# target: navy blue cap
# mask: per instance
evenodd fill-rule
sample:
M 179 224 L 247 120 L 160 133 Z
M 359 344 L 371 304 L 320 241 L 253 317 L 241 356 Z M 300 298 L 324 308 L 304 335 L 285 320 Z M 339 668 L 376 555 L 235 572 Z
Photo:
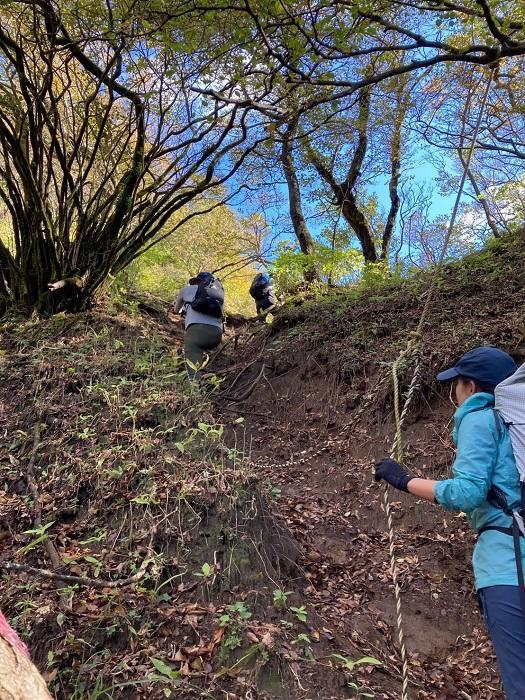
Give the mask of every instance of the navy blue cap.
M 517 365 L 511 356 L 498 348 L 491 346 L 482 346 L 474 349 L 468 352 L 461 357 L 454 367 L 440 372 L 437 376 L 438 381 L 447 381 L 461 376 L 476 381 L 480 383 L 495 386 L 513 374 L 517 369 Z

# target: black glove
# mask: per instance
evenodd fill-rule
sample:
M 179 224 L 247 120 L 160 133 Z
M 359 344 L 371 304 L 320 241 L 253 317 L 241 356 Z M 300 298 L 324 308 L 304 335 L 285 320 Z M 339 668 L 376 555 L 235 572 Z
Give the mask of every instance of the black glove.
M 375 463 L 375 481 L 379 481 L 383 479 L 396 489 L 408 492 L 408 484 L 411 479 L 414 478 L 406 469 L 403 465 L 392 459 L 383 459 Z

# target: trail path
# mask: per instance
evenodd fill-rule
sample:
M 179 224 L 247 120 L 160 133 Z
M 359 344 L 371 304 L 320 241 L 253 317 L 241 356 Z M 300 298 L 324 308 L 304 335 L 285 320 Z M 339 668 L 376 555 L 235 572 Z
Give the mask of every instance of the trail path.
M 385 517 L 381 509 L 379 488 L 372 481 L 372 459 L 387 454 L 390 426 L 373 425 L 372 415 L 365 414 L 358 427 L 338 441 L 340 426 L 348 422 L 351 412 L 344 412 L 340 387 L 331 386 L 327 378 L 312 378 L 299 366 L 261 383 L 250 399 L 234 407 L 241 413 L 246 412 L 245 441 L 252 446 L 252 459 L 257 465 L 257 474 L 273 493 L 277 511 L 282 514 L 298 542 L 304 579 L 298 585 L 302 603 L 323 621 L 314 631 L 354 659 L 367 654 L 383 660 L 384 668 L 368 677 L 366 673 L 358 674 L 360 681 L 375 693 L 375 698 L 399 698 L 401 685 L 400 660 L 396 644 L 395 605 L 389 569 L 388 546 Z M 398 546 L 398 561 L 411 670 L 411 698 L 490 700 L 502 700 L 492 652 L 477 609 L 469 563 L 473 537 L 464 518 L 447 514 L 437 508 L 410 500 L 402 494 L 392 494 Z M 408 429 L 408 448 L 424 467 L 434 469 L 452 456 L 446 424 L 449 407 L 425 414 Z M 318 688 L 316 698 L 347 697 L 343 688 L 338 696 Z M 333 444 L 311 461 L 307 456 L 331 440 Z M 258 370 L 257 364 L 250 370 L 254 379 Z

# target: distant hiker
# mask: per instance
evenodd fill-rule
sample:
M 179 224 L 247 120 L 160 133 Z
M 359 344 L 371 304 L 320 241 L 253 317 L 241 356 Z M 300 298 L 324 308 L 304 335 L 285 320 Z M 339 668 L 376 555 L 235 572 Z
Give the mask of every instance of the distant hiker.
M 256 305 L 257 314 L 267 313 L 275 307 L 277 300 L 272 282 L 269 273 L 263 272 L 256 275 L 253 280 L 249 292 L 250 294 L 255 301 Z
M 216 348 L 221 342 L 223 330 L 223 316 L 224 290 L 221 282 L 208 272 L 199 272 L 197 276 L 189 280 L 189 285 L 181 289 L 174 303 L 174 313 L 180 313 L 184 316 L 186 329 L 184 349 L 190 379 L 198 379 L 198 367 L 202 366 L 205 351 Z
M 525 700 L 525 589 L 523 578 L 525 563 L 525 528 L 523 522 L 525 505 L 525 364 L 518 371 L 515 361 L 507 354 L 495 347 L 478 347 L 463 355 L 454 367 L 441 372 L 436 378 L 441 381 L 454 380 L 458 407 L 454 416 L 453 437 L 457 451 L 450 479 L 438 481 L 413 477 L 404 466 L 391 459 L 384 459 L 376 464 L 375 481 L 383 479 L 395 488 L 436 503 L 448 510 L 465 512 L 478 535 L 472 558 L 476 589 L 486 624 L 494 646 L 507 700 Z

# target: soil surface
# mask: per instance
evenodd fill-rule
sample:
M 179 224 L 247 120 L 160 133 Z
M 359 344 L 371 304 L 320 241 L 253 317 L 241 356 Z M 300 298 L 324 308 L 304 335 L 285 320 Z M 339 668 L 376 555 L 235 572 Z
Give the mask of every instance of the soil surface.
M 372 482 L 373 460 L 388 453 L 393 426 L 365 413 L 357 426 L 346 427 L 352 415 L 336 408 L 344 399 L 343 388 L 330 387 L 329 378 L 306 379 L 303 369 L 296 368 L 283 377 L 271 377 L 242 410 L 247 419 L 242 439 L 250 443 L 260 479 L 268 483 L 278 512 L 283 516 L 299 544 L 299 562 L 305 581 L 296 588 L 302 604 L 321 618 L 321 632 L 347 657 L 373 656 L 385 664 L 356 675 L 360 684 L 378 698 L 400 698 L 400 660 L 397 640 L 395 599 L 390 571 L 387 525 L 381 502 L 382 487 Z M 394 514 L 397 564 L 402 595 L 404 629 L 410 664 L 411 697 L 438 699 L 502 700 L 498 676 L 489 642 L 484 631 L 473 586 L 470 559 L 474 538 L 463 516 L 451 514 L 397 492 L 389 492 Z M 436 402 L 435 411 L 428 410 L 407 429 L 405 449 L 417 461 L 421 475 L 437 476 L 453 460 L 453 447 L 448 434 L 451 409 Z M 348 697 L 342 688 L 337 695 L 315 684 L 304 694 L 299 691 L 274 697 L 319 698 Z M 250 416 L 251 410 L 264 415 Z
M 382 667 L 356 668 L 351 678 L 377 698 L 401 697 L 400 660 L 386 518 L 382 505 L 383 487 L 373 482 L 373 461 L 389 454 L 394 436 L 393 395 L 390 365 L 410 339 L 410 331 L 416 327 L 428 287 L 425 279 L 399 287 L 385 288 L 361 298 L 330 297 L 283 308 L 268 331 L 250 329 L 238 341 L 238 348 L 225 351 L 218 363 L 227 387 L 217 407 L 245 414 L 247 423 L 236 429 L 236 441 L 248 444 L 260 479 L 269 485 L 279 513 L 283 516 L 299 544 L 299 563 L 306 580 L 297 587 L 303 605 L 320 615 L 323 633 L 348 657 L 373 656 L 384 662 Z M 493 652 L 479 612 L 470 563 L 475 538 L 463 514 L 448 513 L 438 507 L 392 490 L 389 494 L 394 516 L 397 567 L 402 596 L 403 626 L 410 663 L 410 698 L 499 700 L 503 698 Z M 438 288 L 424 332 L 419 388 L 403 429 L 403 459 L 418 476 L 445 479 L 455 456 L 450 436 L 453 407 L 447 392 L 434 379 L 437 370 L 453 363 L 465 351 L 479 344 L 499 345 L 520 361 L 525 360 L 525 329 L 523 318 L 525 268 L 521 238 L 476 255 L 448 267 Z M 289 697 L 324 699 L 335 696 L 319 685 Z M 413 360 L 400 373 L 401 395 L 408 387 L 414 366 Z
M 143 304 L 138 312 L 94 313 L 5 326 L 1 329 L 0 384 L 1 489 L 0 494 L 0 607 L 23 637 L 57 700 L 137 700 L 157 698 L 243 700 L 330 700 L 372 697 L 389 700 L 401 698 L 401 666 L 382 487 L 372 481 L 374 459 L 389 455 L 394 431 L 391 365 L 416 327 L 428 289 L 428 275 L 366 288 L 296 298 L 277 312 L 272 324 L 239 320 L 229 325 L 222 348 L 210 358 L 201 392 L 188 384 L 180 354 L 184 331 L 161 311 Z M 463 516 L 391 491 L 396 555 L 409 664 L 411 700 L 503 700 L 493 654 L 478 610 L 470 565 L 474 537 Z M 403 460 L 415 474 L 437 479 L 447 476 L 455 454 L 450 436 L 452 403 L 433 377 L 473 345 L 496 344 L 525 361 L 525 247 L 521 238 L 510 239 L 446 268 L 423 333 L 418 390 L 403 429 Z M 405 396 L 415 365 L 410 355 L 399 372 L 400 393 Z M 51 568 L 50 544 L 60 560 L 48 579 L 40 571 Z M 64 588 L 59 574 L 75 575 L 80 581 Z M 136 583 L 120 588 L 117 583 L 135 575 Z

